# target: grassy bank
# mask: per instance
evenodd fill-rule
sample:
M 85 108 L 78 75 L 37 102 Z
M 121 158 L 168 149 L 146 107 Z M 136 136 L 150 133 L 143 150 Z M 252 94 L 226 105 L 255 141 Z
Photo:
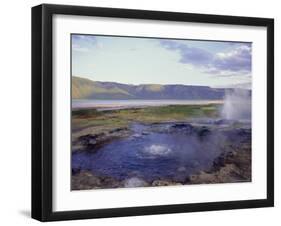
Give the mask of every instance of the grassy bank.
M 116 128 L 125 127 L 131 122 L 152 123 L 157 122 L 174 121 L 178 121 L 187 120 L 192 118 L 205 117 L 217 117 L 219 114 L 219 104 L 209 104 L 207 105 L 176 105 L 164 106 L 150 107 L 131 109 L 125 109 L 105 111 L 98 111 L 95 109 L 81 109 L 72 111 L 72 129 L 74 133 L 83 129 L 92 127 L 97 133 L 101 132 L 105 132 L 112 129 Z

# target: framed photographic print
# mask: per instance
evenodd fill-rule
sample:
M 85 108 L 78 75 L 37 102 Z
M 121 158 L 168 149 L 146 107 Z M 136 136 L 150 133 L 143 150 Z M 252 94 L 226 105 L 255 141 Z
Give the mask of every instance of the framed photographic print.
M 43 4 L 32 8 L 32 217 L 41 221 L 47 221 L 141 215 L 245 208 L 266 207 L 274 205 L 274 34 L 274 19 L 152 11 Z

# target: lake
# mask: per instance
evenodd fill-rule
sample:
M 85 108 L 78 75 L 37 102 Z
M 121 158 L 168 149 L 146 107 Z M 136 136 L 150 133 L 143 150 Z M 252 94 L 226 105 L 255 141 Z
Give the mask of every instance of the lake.
M 100 110 L 114 110 L 116 109 L 135 108 L 151 106 L 155 106 L 176 105 L 198 105 L 215 104 L 219 104 L 223 103 L 223 100 L 99 100 L 79 99 L 73 99 L 72 102 L 72 109 L 91 108 L 97 108 Z

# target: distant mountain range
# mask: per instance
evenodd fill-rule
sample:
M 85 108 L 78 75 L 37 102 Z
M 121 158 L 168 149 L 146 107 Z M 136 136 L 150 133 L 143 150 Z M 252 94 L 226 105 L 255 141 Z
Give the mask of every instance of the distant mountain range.
M 72 99 L 108 99 L 112 100 L 121 99 L 174 99 L 197 100 L 216 100 L 223 99 L 227 90 L 233 90 L 231 89 L 217 88 L 213 88 L 206 86 L 177 85 L 164 85 L 154 84 L 134 85 L 124 84 L 113 82 L 105 82 L 93 81 L 89 79 L 78 77 L 72 76 Z M 249 95 L 251 92 L 249 90 Z

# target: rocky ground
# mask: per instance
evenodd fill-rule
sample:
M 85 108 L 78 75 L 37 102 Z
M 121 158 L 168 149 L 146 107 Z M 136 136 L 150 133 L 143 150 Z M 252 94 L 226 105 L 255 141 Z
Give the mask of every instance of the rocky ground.
M 187 184 L 199 184 L 222 183 L 245 182 L 251 182 L 251 148 L 246 145 L 245 146 L 235 150 L 223 152 L 219 157 L 214 160 L 213 165 L 210 170 L 205 171 L 201 171 L 200 173 L 193 175 L 189 176 L 189 181 L 187 181 Z
M 72 137 L 72 152 L 81 151 L 90 151 L 88 150 L 95 151 L 99 149 L 99 147 L 100 147 L 117 139 L 122 139 L 127 137 L 131 135 L 131 132 L 128 127 L 121 127 L 119 128 L 114 128 L 110 130 L 98 133 L 96 132 L 92 132 L 90 128 L 84 130 L 80 132 L 75 134 L 76 135 Z

